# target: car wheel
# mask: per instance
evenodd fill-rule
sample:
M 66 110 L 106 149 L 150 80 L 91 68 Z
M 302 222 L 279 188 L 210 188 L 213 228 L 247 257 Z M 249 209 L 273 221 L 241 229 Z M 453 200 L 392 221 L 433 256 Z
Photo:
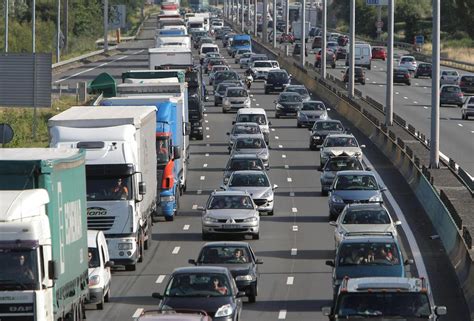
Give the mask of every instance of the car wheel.
M 365 81 L 360 83 L 362 84 L 360 85 L 365 85 Z
M 332 69 L 334 69 L 336 68 L 336 64 L 332 64 L 331 68 L 332 66 Z
M 466 119 L 465 115 L 461 115 L 462 120 L 465 120 Z
M 259 240 L 259 233 L 255 234 L 252 235 L 252 239 L 257 240 Z
M 216 108 L 218 105 L 218 104 L 215 100 L 214 105 Z
M 104 297 L 104 302 L 108 302 L 110 301 L 111 293 L 110 285 L 109 284 L 109 288 L 106 295 Z
M 280 117 L 280 115 L 276 113 L 275 116 L 278 120 Z
M 173 221 L 174 219 L 174 215 L 170 215 L 172 216 L 165 216 L 165 220 L 168 221 Z
M 414 78 L 419 78 L 419 76 L 415 74 Z
M 101 302 L 97 304 L 96 303 L 97 310 L 103 310 L 104 306 L 104 299 L 102 296 Z
M 249 303 L 254 303 L 256 302 L 257 290 L 257 286 L 255 285 L 254 284 L 251 288 L 250 292 L 248 296 Z
M 328 196 L 328 191 L 325 190 L 321 190 L 321 194 L 324 196 Z
M 210 233 L 204 233 L 203 231 L 202 236 L 202 240 L 206 241 L 207 240 L 211 240 L 212 238 Z
M 367 69 L 370 70 L 371 70 L 371 65 L 368 65 Z
M 301 128 L 302 126 L 298 121 L 297 124 L 297 128 Z
M 315 146 L 310 144 L 309 147 L 309 149 L 313 151 L 316 150 Z
M 409 82 L 405 83 L 409 86 L 411 85 L 411 82 Z
M 269 94 L 269 90 L 265 89 L 265 94 Z
M 461 108 L 463 107 L 463 104 L 458 104 L 458 107 Z
M 223 108 L 222 111 L 224 113 L 228 112 L 226 110 L 226 109 Z

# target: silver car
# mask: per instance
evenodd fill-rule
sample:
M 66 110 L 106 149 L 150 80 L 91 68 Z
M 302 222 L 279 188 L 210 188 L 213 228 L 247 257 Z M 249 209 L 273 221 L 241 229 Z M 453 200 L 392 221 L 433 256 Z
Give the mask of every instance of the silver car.
M 365 145 L 359 145 L 359 144 L 354 136 L 350 134 L 333 134 L 327 136 L 320 150 L 320 167 L 322 168 L 325 164 L 327 160 L 333 157 L 340 156 L 354 156 L 362 160 L 362 152 L 361 148 L 365 148 Z
M 461 110 L 462 118 L 464 120 L 468 120 L 470 116 L 471 117 L 474 117 L 474 96 L 470 97 L 467 97 L 465 101 Z
M 259 212 L 249 193 L 244 191 L 213 191 L 210 196 L 205 207 L 198 207 L 202 212 L 202 240 L 209 240 L 213 235 L 222 234 L 232 234 L 251 235 L 253 239 L 259 239 Z
M 246 170 L 264 170 L 265 167 L 261 159 L 254 154 L 238 154 L 232 156 L 228 161 L 224 171 L 223 179 L 223 183 L 226 184 L 233 173 L 237 171 Z
M 229 67 L 225 65 L 214 65 L 209 73 L 209 85 L 212 85 L 216 72 L 222 71 L 226 71 L 229 70 Z
M 303 103 L 302 109 L 298 111 L 297 116 L 297 127 L 300 128 L 304 126 L 307 127 L 312 127 L 316 120 L 326 120 L 328 117 L 327 110 L 324 103 L 321 101 L 308 101 Z
M 228 111 L 235 110 L 242 108 L 251 108 L 251 102 L 249 94 L 247 90 L 241 87 L 228 87 L 222 101 L 222 110 L 224 114 Z
M 320 179 L 321 185 L 321 195 L 327 195 L 337 173 L 337 172 L 345 170 L 369 170 L 369 168 L 365 168 L 361 161 L 357 157 L 351 156 L 337 156 L 329 159 L 321 170 L 322 171 Z
M 455 70 L 442 70 L 440 74 L 440 85 L 450 84 L 454 85 L 458 85 L 459 81 L 459 73 Z
M 269 167 L 269 152 L 268 147 L 265 142 L 264 139 L 260 138 L 244 137 L 238 137 L 234 143 L 231 150 L 231 155 L 244 154 L 253 154 L 258 156 L 263 162 L 265 167 Z
M 259 125 L 255 123 L 251 122 L 247 122 L 243 123 L 235 123 L 231 131 L 225 134 L 229 136 L 229 152 L 232 147 L 232 146 L 236 139 L 243 136 L 247 137 L 256 138 L 264 138 L 263 133 L 262 133 Z
M 227 191 L 247 191 L 252 197 L 254 202 L 257 206 L 259 211 L 268 213 L 268 215 L 274 215 L 274 192 L 278 187 L 276 184 L 272 186 L 266 172 L 255 170 L 248 170 L 246 171 L 237 171 L 232 174 L 227 184 L 221 186 L 221 188 Z
M 311 100 L 311 98 L 310 94 L 304 85 L 290 85 L 285 88 L 284 92 L 294 92 L 299 94 L 302 98 L 303 102 L 307 102 Z

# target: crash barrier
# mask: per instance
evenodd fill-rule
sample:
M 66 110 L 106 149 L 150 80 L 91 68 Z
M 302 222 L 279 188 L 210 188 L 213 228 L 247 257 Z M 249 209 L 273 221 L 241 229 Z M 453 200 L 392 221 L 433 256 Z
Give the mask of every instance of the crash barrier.
M 471 317 L 474 318 L 474 261 L 470 254 L 472 246 L 472 238 L 468 228 L 463 225 L 463 220 L 443 190 L 438 192 L 434 185 L 434 178 L 437 170 L 428 169 L 423 165 L 421 160 L 423 155 L 417 155 L 414 150 L 417 146 L 412 143 L 407 143 L 410 139 L 405 140 L 389 129 L 380 120 L 380 115 L 374 114 L 374 109 L 378 114 L 383 108 L 369 97 L 362 99 L 350 99 L 342 88 L 332 82 L 319 78 L 316 72 L 301 67 L 291 58 L 280 56 L 270 49 L 254 40 L 253 44 L 255 51 L 278 57 L 279 64 L 310 90 L 318 95 L 324 102 L 332 107 L 355 126 L 377 146 L 388 159 L 390 159 L 403 176 L 420 202 L 437 232 L 442 244 L 448 255 L 471 312 Z M 394 121 L 406 130 L 408 138 L 412 138 L 412 134 L 417 132 L 413 126 L 406 123 L 402 118 L 397 116 Z M 418 144 L 427 145 L 426 137 L 420 135 Z M 425 147 L 424 152 L 428 152 Z M 448 166 L 452 170 L 453 166 Z

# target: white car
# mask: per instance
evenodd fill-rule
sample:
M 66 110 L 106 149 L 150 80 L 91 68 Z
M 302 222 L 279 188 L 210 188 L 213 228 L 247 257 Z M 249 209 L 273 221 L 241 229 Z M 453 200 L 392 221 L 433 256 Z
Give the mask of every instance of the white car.
M 441 70 L 440 77 L 440 86 L 442 85 L 449 84 L 458 85 L 460 76 L 458 72 L 455 70 Z
M 246 53 L 242 54 L 238 62 L 240 66 L 240 68 L 243 68 L 247 67 L 251 57 L 254 54 L 251 52 Z
M 256 79 L 266 79 L 267 76 L 269 71 L 272 70 L 279 69 L 279 66 L 273 61 L 267 60 L 263 60 L 261 61 L 256 61 L 252 64 L 251 69 L 251 73 L 253 78 Z
M 417 63 L 415 57 L 411 56 L 401 56 L 399 62 L 399 67 L 402 67 L 407 69 L 412 73 L 414 73 L 416 71 L 417 67 Z
M 360 161 L 362 158 L 362 152 L 361 148 L 365 148 L 365 145 L 359 145 L 355 137 L 351 134 L 331 134 L 326 137 L 320 151 L 320 167 L 323 168 L 327 160 L 330 158 L 338 156 L 352 156 L 357 157 Z
M 242 108 L 251 108 L 251 102 L 249 94 L 247 90 L 241 87 L 228 87 L 223 97 L 222 104 L 222 109 L 225 114 L 227 111 L 236 110 Z
M 339 244 L 346 236 L 377 235 L 388 235 L 390 234 L 397 238 L 397 226 L 401 225 L 400 221 L 394 221 L 391 217 L 387 209 L 380 203 L 359 204 L 356 203 L 347 205 L 338 217 L 336 221 L 330 221 L 329 224 L 335 227 L 334 237 L 337 249 Z
M 245 55 L 244 54 L 250 53 L 250 54 L 252 53 L 250 49 L 239 49 L 234 53 L 235 63 L 239 63 L 241 58 Z M 247 56 L 250 57 L 250 55 Z
M 466 99 L 461 110 L 462 118 L 464 120 L 468 120 L 470 116 L 471 117 L 474 117 L 474 96 L 471 96 Z

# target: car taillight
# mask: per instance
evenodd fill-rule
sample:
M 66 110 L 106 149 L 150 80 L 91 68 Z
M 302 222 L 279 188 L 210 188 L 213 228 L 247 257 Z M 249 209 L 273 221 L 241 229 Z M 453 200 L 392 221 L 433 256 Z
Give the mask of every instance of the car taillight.
M 464 86 L 465 84 L 465 83 L 461 81 L 459 84 L 460 86 Z
M 410 75 L 409 74 L 405 74 L 405 78 L 408 79 L 410 78 Z
M 461 98 L 463 98 L 463 96 L 464 96 L 462 92 L 458 92 L 460 93 L 457 93 L 457 96 Z

